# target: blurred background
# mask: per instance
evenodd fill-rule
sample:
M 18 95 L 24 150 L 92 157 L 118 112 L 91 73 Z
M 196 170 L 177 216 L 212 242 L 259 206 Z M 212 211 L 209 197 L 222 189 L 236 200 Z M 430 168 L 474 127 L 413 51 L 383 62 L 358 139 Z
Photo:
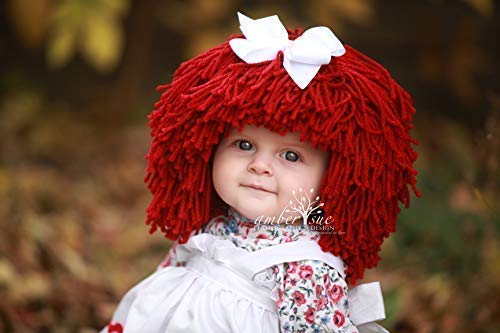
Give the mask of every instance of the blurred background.
M 367 272 L 362 282 L 381 281 L 388 318 L 381 323 L 392 332 L 500 332 L 499 164 L 500 148 L 500 95 L 498 77 L 500 4 L 492 0 L 422 0 L 418 1 L 334 0 L 282 1 L 172 0 L 7 0 L 0 4 L 0 332 L 95 332 L 107 323 L 119 300 L 130 287 L 154 271 L 172 245 L 159 234 L 149 235 L 145 222 L 145 212 L 150 196 L 143 181 L 150 139 L 146 116 L 159 96 L 154 87 L 171 80 L 173 72 L 181 62 L 226 40 L 230 33 L 239 33 L 237 10 L 253 18 L 277 14 L 288 28 L 324 25 L 331 27 L 341 40 L 382 63 L 413 96 L 417 110 L 413 134 L 417 139 L 420 199 L 413 198 L 411 208 L 401 213 L 397 232 L 384 243 L 379 266 Z

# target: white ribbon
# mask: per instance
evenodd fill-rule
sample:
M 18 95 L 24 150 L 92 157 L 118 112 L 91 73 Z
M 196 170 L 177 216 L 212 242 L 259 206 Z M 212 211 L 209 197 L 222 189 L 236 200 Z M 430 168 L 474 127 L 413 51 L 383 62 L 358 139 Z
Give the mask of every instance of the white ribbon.
M 232 50 L 244 61 L 252 64 L 275 59 L 279 50 L 283 51 L 284 57 L 283 64 L 285 69 L 293 80 L 301 89 L 305 88 L 318 72 L 321 66 L 330 62 L 332 56 L 340 56 L 345 53 L 345 49 L 340 41 L 330 29 L 324 26 L 316 27 L 307 30 L 299 37 L 292 41 L 288 39 L 288 32 L 276 15 L 254 20 L 238 12 L 238 16 L 240 24 L 240 29 L 246 38 L 236 38 L 229 41 Z

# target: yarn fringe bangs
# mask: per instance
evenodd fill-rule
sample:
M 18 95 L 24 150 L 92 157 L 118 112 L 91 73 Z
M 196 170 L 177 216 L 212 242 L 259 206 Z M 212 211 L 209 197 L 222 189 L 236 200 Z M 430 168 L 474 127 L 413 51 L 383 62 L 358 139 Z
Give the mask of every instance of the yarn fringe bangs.
M 332 58 L 330 65 L 324 65 L 306 89 L 302 90 L 293 82 L 282 66 L 283 56 L 280 52 L 275 60 L 256 64 L 242 63 L 226 42 L 182 64 L 175 73 L 172 83 L 157 87 L 163 94 L 148 117 L 153 139 L 150 150 L 146 156 L 148 163 L 145 181 L 154 197 L 147 209 L 147 223 L 152 233 L 159 229 L 170 239 L 185 243 L 193 230 L 197 230 L 212 217 L 225 212 L 224 207 L 214 190 L 211 179 L 211 161 L 215 147 L 233 126 L 241 129 L 246 125 L 262 126 L 276 133 L 300 132 L 302 139 L 331 154 L 330 164 L 320 190 L 325 216 L 332 216 L 336 233 L 321 235 L 320 244 L 324 250 L 341 256 L 347 264 L 347 280 L 352 284 L 363 277 L 365 269 L 375 267 L 380 259 L 379 252 L 383 239 L 395 231 L 400 202 L 407 208 L 410 204 L 410 188 L 417 196 L 421 196 L 416 186 L 416 172 L 412 166 L 418 156 L 411 146 L 418 143 L 410 135 L 415 110 L 410 96 L 380 64 L 347 45 L 344 56 Z M 298 37 L 302 30 L 289 31 L 290 39 Z

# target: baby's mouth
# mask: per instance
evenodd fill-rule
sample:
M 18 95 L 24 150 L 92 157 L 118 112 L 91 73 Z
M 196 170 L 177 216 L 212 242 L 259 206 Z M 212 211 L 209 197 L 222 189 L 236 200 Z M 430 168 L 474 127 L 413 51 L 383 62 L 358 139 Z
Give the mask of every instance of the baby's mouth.
M 258 185 L 252 185 L 254 184 L 246 185 L 242 184 L 241 186 L 245 187 L 262 192 L 274 194 L 276 194 L 275 192 L 271 191 L 268 190 Z

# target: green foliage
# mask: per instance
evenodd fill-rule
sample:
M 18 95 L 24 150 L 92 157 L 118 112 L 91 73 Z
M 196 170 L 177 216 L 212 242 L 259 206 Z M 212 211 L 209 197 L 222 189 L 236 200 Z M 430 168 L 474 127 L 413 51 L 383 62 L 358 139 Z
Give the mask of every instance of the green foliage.
M 56 68 L 66 65 L 78 50 L 88 62 L 101 72 L 108 72 L 116 68 L 122 55 L 124 43 L 124 35 L 121 20 L 128 10 L 128 0 L 68 0 L 60 3 L 55 10 L 51 19 L 52 29 L 48 42 L 47 51 L 47 58 L 49 65 Z

